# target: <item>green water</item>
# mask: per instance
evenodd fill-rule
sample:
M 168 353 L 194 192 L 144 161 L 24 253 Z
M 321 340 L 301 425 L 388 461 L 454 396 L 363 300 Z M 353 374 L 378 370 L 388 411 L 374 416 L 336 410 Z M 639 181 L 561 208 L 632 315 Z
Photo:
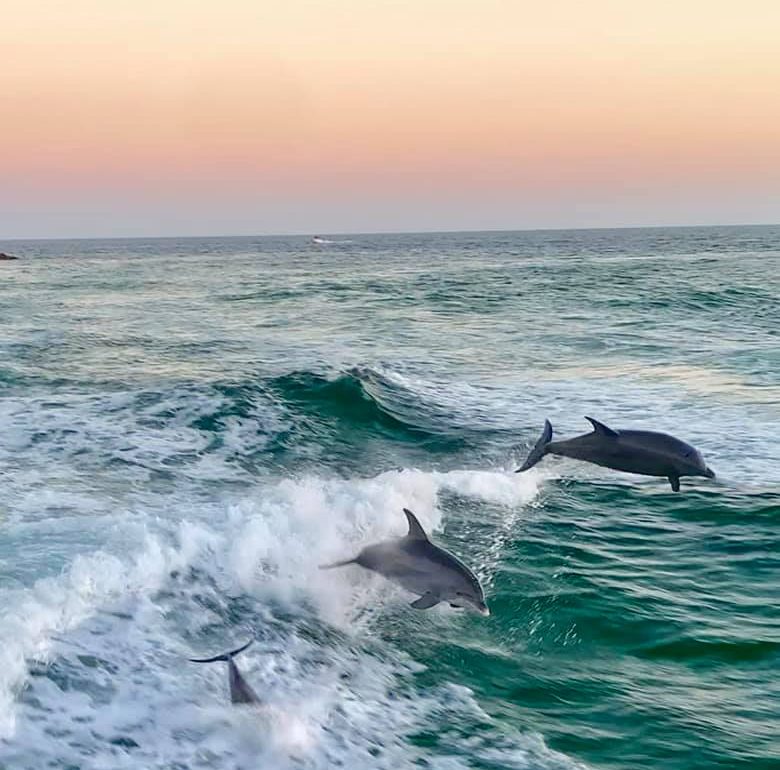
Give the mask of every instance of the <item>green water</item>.
M 764 769 L 780 767 L 780 227 L 338 236 L 319 246 L 302 237 L 0 243 L 23 259 L 3 266 L 0 293 L 0 472 L 3 484 L 0 553 L 0 767 L 15 768 L 455 768 Z M 404 532 L 402 506 L 414 509 L 436 539 L 473 567 L 486 589 L 489 619 L 441 608 L 418 613 L 408 607 L 411 596 L 356 568 L 322 574 L 315 565 L 351 555 L 363 544 Z M 586 413 L 612 426 L 668 431 L 698 447 L 718 478 L 684 478 L 676 495 L 666 482 L 548 456 L 527 474 L 513 474 L 549 417 L 559 438 L 587 432 Z M 258 640 L 237 662 L 269 708 L 258 716 L 230 709 L 223 668 L 192 666 L 184 658 L 229 647 L 250 635 Z

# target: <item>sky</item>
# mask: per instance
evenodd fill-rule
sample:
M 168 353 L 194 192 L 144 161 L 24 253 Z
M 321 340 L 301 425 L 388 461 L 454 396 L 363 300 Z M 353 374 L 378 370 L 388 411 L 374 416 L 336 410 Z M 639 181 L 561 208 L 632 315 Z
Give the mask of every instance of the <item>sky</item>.
M 780 3 L 776 0 L 393 0 L 5 0 L 0 31 L 0 238 L 357 232 L 780 222 Z

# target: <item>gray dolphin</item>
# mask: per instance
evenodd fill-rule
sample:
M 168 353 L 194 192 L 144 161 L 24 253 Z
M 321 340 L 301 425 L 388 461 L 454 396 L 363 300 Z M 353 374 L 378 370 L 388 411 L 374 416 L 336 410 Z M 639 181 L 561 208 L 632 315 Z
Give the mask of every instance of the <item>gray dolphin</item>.
M 665 433 L 637 430 L 614 430 L 592 418 L 585 417 L 594 427 L 593 432 L 562 441 L 552 442 L 553 431 L 550 421 L 546 420 L 542 434 L 523 464 L 516 472 L 522 472 L 535 466 L 547 453 L 585 461 L 616 470 L 644 475 L 667 477 L 674 492 L 679 491 L 681 476 L 701 476 L 714 479 L 715 474 L 705 463 L 699 451 L 685 442 Z
M 454 607 L 469 607 L 483 615 L 490 614 L 484 598 L 484 592 L 478 580 L 471 570 L 452 554 L 431 542 L 413 513 L 407 509 L 403 509 L 408 521 L 409 530 L 406 536 L 385 541 L 366 547 L 354 558 L 328 565 L 322 565 L 320 569 L 329 569 L 354 563 L 380 574 L 420 597 L 410 604 L 415 609 L 428 609 L 443 601 Z
M 243 677 L 234 662 L 233 657 L 241 652 L 251 645 L 254 640 L 251 640 L 235 650 L 212 657 L 203 659 L 188 659 L 192 662 L 201 663 L 207 663 L 220 661 L 224 661 L 228 663 L 228 670 L 231 704 L 259 704 L 261 701 Z

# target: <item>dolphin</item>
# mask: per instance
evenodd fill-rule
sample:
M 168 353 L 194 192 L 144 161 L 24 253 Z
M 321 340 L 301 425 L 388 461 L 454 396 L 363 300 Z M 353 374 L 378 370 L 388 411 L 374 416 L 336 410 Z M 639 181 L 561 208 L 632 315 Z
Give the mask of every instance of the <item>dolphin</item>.
M 235 650 L 208 658 L 202 659 L 188 659 L 192 662 L 201 663 L 207 663 L 220 661 L 224 661 L 228 663 L 228 672 L 231 702 L 233 704 L 258 704 L 262 702 L 243 677 L 234 662 L 233 657 L 243 651 L 251 645 L 254 640 L 250 639 L 250 641 Z
M 355 558 L 327 565 L 321 565 L 319 569 L 330 569 L 351 564 L 356 564 L 380 574 L 420 597 L 411 603 L 411 607 L 422 610 L 430 608 L 441 602 L 447 602 L 454 607 L 468 607 L 486 616 L 490 614 L 485 601 L 483 590 L 478 580 L 471 570 L 452 554 L 431 542 L 414 514 L 410 510 L 403 508 L 409 526 L 408 535 L 365 547 Z
M 593 427 L 593 432 L 567 440 L 552 442 L 553 431 L 550 421 L 546 420 L 542 434 L 521 467 L 514 472 L 524 472 L 535 465 L 548 453 L 585 461 L 613 469 L 642 475 L 667 477 L 674 492 L 680 490 L 680 476 L 701 476 L 714 479 L 715 474 L 705 463 L 699 451 L 685 442 L 665 433 L 637 430 L 614 430 L 592 418 L 586 417 Z

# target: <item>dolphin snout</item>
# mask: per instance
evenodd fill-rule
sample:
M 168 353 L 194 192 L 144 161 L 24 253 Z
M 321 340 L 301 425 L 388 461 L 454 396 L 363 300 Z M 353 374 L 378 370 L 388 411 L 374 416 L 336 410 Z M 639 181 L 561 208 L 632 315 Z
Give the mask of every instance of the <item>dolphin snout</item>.
M 475 606 L 476 611 L 483 616 L 490 616 L 490 611 L 488 607 L 485 602 L 481 602 Z
M 705 467 L 705 476 L 710 479 L 715 478 L 716 474 L 715 473 L 711 468 L 707 467 Z

